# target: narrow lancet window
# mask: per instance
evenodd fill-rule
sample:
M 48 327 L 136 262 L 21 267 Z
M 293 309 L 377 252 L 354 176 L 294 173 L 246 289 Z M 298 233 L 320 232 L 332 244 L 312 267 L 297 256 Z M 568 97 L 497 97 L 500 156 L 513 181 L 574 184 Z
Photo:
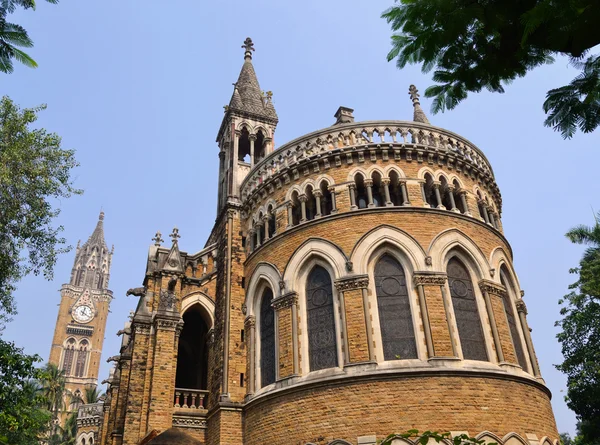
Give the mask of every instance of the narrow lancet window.
M 263 293 L 260 306 L 260 359 L 261 381 L 261 386 L 266 386 L 275 382 L 276 378 L 275 339 L 275 318 L 274 311 L 272 307 L 273 293 L 270 288 L 266 288 Z
M 310 370 L 313 371 L 337 366 L 337 347 L 334 314 L 332 283 L 329 273 L 322 266 L 315 266 L 308 276 L 306 288 L 306 295 L 309 349 Z

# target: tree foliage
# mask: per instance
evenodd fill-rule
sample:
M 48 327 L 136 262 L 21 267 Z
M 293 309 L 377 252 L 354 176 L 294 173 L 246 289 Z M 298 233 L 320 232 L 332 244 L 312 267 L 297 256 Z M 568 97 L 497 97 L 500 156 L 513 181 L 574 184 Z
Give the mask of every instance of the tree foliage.
M 52 279 L 52 271 L 58 254 L 68 251 L 64 238 L 60 237 L 62 226 L 54 228 L 53 223 L 60 210 L 54 206 L 57 198 L 65 198 L 81 192 L 73 187 L 71 176 L 72 169 L 77 166 L 73 150 L 62 149 L 60 136 L 42 129 L 29 128 L 37 119 L 38 114 L 45 106 L 29 109 L 21 109 L 7 97 L 0 99 L 0 210 L 0 294 L 0 327 L 16 310 L 12 294 L 18 281 L 27 274 L 42 274 L 48 279 Z
M 569 286 L 571 292 L 560 301 L 562 319 L 555 324 L 562 329 L 557 336 L 562 348 L 564 360 L 557 368 L 567 375 L 567 404 L 576 414 L 579 421 L 578 430 L 584 444 L 600 444 L 600 213 L 598 213 L 594 226 L 588 227 L 581 225 L 570 230 L 565 236 L 574 243 L 588 245 L 578 267 L 569 271 L 578 276 L 577 281 Z
M 482 445 L 487 444 L 485 440 L 475 438 L 471 437 L 467 434 L 462 434 L 451 437 L 451 433 L 448 432 L 444 433 L 440 433 L 431 431 L 427 431 L 420 433 L 418 430 L 414 429 L 401 434 L 389 434 L 379 445 L 391 445 L 395 439 L 411 439 L 415 441 L 420 445 L 428 445 L 432 439 L 438 443 L 449 441 L 454 445 Z M 488 442 L 487 445 L 497 445 L 496 443 Z
M 563 137 L 571 137 L 578 127 L 582 132 L 592 132 L 600 123 L 600 61 L 596 55 L 584 60 L 590 49 L 600 43 L 600 2 L 593 0 L 395 0 L 399 3 L 385 11 L 382 16 L 386 19 L 395 33 L 392 37 L 392 48 L 388 54 L 388 60 L 396 59 L 397 67 L 402 68 L 408 64 L 420 64 L 424 73 L 433 70 L 433 80 L 439 84 L 427 88 L 424 95 L 434 98 L 432 108 L 433 113 L 454 108 L 472 92 L 488 91 L 503 93 L 505 86 L 536 67 L 553 62 L 556 55 L 567 55 L 582 72 L 570 85 L 549 91 L 543 108 L 548 115 L 545 124 L 562 133 Z
M 40 361 L 40 357 L 26 355 L 12 343 L 0 339 L 0 408 L 0 441 L 12 445 L 28 445 L 39 442 L 48 430 L 51 413 L 43 407 L 44 402 L 37 380 L 43 378 L 43 371 L 35 367 L 35 363 Z
M 33 46 L 33 42 L 25 29 L 21 26 L 7 21 L 8 14 L 12 13 L 19 7 L 26 9 L 35 9 L 36 5 L 35 0 L 0 0 L 0 71 L 6 73 L 12 73 L 14 68 L 13 65 L 13 59 L 29 67 L 36 68 L 37 64 L 30 56 L 19 48 L 29 48 Z M 56 4 L 59 0 L 46 0 L 47 2 Z

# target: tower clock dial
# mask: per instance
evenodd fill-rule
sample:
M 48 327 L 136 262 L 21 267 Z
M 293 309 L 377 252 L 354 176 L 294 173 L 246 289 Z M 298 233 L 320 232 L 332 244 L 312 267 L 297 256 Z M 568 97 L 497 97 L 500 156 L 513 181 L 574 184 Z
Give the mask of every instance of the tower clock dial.
M 75 320 L 81 323 L 86 323 L 92 320 L 94 315 L 93 310 L 90 306 L 86 305 L 80 305 L 73 310 L 73 316 Z

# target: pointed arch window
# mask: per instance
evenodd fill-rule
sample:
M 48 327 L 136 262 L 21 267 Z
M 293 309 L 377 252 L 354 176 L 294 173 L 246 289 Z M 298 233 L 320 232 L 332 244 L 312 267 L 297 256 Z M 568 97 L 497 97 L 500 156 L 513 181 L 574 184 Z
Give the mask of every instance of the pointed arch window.
M 71 375 L 71 372 L 73 361 L 75 350 L 75 340 L 71 338 L 67 342 L 67 343 L 64 349 L 63 363 L 62 368 L 66 376 Z
M 486 361 L 488 361 L 486 346 L 472 281 L 468 269 L 458 258 L 454 257 L 449 262 L 447 268 L 448 281 L 459 337 L 464 359 Z
M 399 262 L 389 254 L 385 254 L 380 258 L 375 267 L 375 280 L 378 310 L 381 329 L 381 333 L 384 357 L 385 360 L 392 360 L 417 358 L 417 353 L 414 330 L 405 273 Z
M 526 371 L 527 369 L 527 363 L 525 357 L 524 350 L 521 342 L 516 320 L 511 301 L 512 296 L 511 292 L 512 288 L 508 284 L 509 282 L 507 278 L 506 272 L 503 265 L 501 272 L 501 284 L 506 287 L 507 291 L 503 298 L 504 307 L 516 356 L 519 365 Z
M 314 371 L 338 366 L 336 334 L 334 315 L 333 294 L 331 278 L 327 270 L 320 266 L 315 266 L 308 276 L 306 287 L 306 297 L 310 370 Z
M 275 315 L 272 307 L 273 293 L 270 288 L 266 288 L 263 293 L 260 305 L 260 357 L 261 379 L 261 386 L 266 386 L 275 382 L 276 378 L 275 336 Z
M 88 353 L 88 349 L 89 345 L 88 341 L 84 339 L 80 342 L 79 349 L 77 355 L 75 370 L 75 377 L 82 377 L 84 376 L 87 359 Z

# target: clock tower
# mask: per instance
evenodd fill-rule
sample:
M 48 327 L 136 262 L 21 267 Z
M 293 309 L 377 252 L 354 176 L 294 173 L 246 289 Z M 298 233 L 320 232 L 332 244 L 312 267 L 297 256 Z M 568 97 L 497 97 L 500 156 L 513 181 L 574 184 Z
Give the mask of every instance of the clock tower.
M 108 288 L 111 263 L 114 247 L 109 250 L 105 241 L 103 227 L 104 213 L 101 212 L 95 229 L 86 243 L 77 245 L 74 263 L 69 283 L 62 286 L 58 315 L 50 355 L 49 361 L 63 371 L 66 378 L 66 388 L 74 396 L 85 398 L 85 387 L 97 386 L 97 381 L 105 329 L 112 293 Z M 66 411 L 73 411 L 77 406 L 69 396 L 65 402 Z M 61 416 L 62 424 L 65 416 Z

